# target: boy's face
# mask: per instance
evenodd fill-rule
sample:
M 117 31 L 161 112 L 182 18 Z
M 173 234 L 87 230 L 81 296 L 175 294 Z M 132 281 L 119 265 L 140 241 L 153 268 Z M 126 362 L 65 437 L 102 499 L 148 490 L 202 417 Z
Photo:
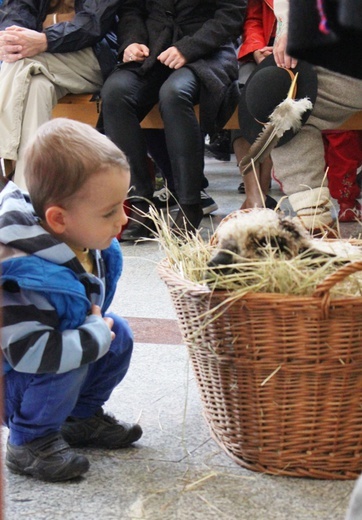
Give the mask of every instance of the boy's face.
M 120 233 L 122 227 L 126 224 L 128 219 L 124 210 L 124 201 L 128 191 L 130 179 L 129 173 L 114 166 L 110 166 L 109 168 L 92 176 L 75 195 L 67 207 L 64 214 L 65 228 L 62 238 L 69 246 L 79 249 L 87 248 L 92 249 L 105 249 L 110 246 L 111 241 Z

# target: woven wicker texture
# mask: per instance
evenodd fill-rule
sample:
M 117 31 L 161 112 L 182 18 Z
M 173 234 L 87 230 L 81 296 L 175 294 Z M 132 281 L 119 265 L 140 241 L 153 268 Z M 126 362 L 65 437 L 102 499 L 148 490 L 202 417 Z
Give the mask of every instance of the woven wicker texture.
M 353 297 L 330 300 L 329 289 L 353 272 L 362 270 L 362 262 L 356 262 L 340 269 L 323 282 L 313 296 L 303 297 L 275 294 L 251 293 L 229 304 L 224 303 L 227 295 L 224 291 L 214 291 L 182 279 L 169 266 L 165 259 L 159 266 L 160 275 L 167 285 L 175 307 L 183 337 L 189 352 L 204 408 L 204 414 L 215 441 L 237 462 L 248 469 L 271 474 L 328 479 L 355 479 L 362 469 L 362 298 Z M 209 311 L 223 304 L 215 313 Z

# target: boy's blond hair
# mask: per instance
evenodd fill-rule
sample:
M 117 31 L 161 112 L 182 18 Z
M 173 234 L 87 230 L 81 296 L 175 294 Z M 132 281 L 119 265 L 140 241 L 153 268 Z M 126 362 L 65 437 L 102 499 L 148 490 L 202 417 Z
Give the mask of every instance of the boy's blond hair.
M 31 200 L 36 214 L 43 219 L 45 215 L 45 209 L 51 205 L 62 205 L 76 193 L 92 175 L 104 171 L 110 167 L 118 167 L 124 171 L 129 171 L 129 164 L 123 152 L 105 136 L 101 134 L 90 125 L 64 118 L 56 118 L 40 126 L 33 140 L 27 147 L 25 158 L 25 177 Z

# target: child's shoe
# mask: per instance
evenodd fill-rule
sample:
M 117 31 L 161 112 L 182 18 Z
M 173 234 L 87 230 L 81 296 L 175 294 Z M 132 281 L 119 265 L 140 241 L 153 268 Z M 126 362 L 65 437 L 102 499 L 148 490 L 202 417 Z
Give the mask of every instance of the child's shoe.
M 101 407 L 94 416 L 84 419 L 73 417 L 68 418 L 61 428 L 61 434 L 71 447 L 92 447 L 114 449 L 126 448 L 138 440 L 142 435 L 142 428 L 137 424 L 130 425 L 124 422 L 118 421 L 110 415 L 105 413 Z
M 81 476 L 89 470 L 89 462 L 86 457 L 75 453 L 61 436 L 59 433 L 54 433 L 37 439 L 21 446 L 13 445 L 8 441 L 5 463 L 8 468 L 14 473 L 31 476 L 41 480 L 52 482 L 65 481 Z
M 339 222 L 350 222 L 359 221 L 362 219 L 361 204 L 357 201 L 350 201 L 346 202 L 339 202 L 339 209 L 338 218 Z

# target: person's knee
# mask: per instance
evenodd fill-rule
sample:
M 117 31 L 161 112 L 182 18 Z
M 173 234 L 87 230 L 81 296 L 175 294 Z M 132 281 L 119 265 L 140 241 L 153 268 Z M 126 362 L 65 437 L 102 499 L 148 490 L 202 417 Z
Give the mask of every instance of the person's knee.
M 127 320 L 123 318 L 112 313 L 106 314 L 114 320 L 112 330 L 115 334 L 115 338 L 112 342 L 110 350 L 115 354 L 124 355 L 126 351 L 131 355 L 133 348 L 134 339 L 133 337 L 133 333 Z
M 179 78 L 173 82 L 169 79 L 163 84 L 160 90 L 159 95 L 159 104 L 161 112 L 163 108 L 167 110 L 173 107 L 179 108 L 177 107 L 188 105 L 192 107 L 194 103 L 193 102 L 193 92 L 187 83 L 185 83 Z
M 174 83 L 164 83 L 161 88 L 159 94 L 159 100 L 160 106 L 173 104 L 178 102 L 180 95 L 181 95 L 180 90 Z
M 113 74 L 107 80 L 103 86 L 101 91 L 102 105 L 106 109 L 109 105 L 113 112 L 115 105 L 120 106 L 125 103 L 128 98 L 130 91 L 129 86 L 126 81 L 123 81 L 121 75 Z
M 42 74 L 39 74 L 30 76 L 29 90 L 28 95 L 28 99 L 32 99 L 37 98 L 41 103 L 45 104 L 49 103 L 50 106 L 54 106 L 57 102 L 56 92 L 56 88 L 53 82 L 48 79 L 47 77 Z

